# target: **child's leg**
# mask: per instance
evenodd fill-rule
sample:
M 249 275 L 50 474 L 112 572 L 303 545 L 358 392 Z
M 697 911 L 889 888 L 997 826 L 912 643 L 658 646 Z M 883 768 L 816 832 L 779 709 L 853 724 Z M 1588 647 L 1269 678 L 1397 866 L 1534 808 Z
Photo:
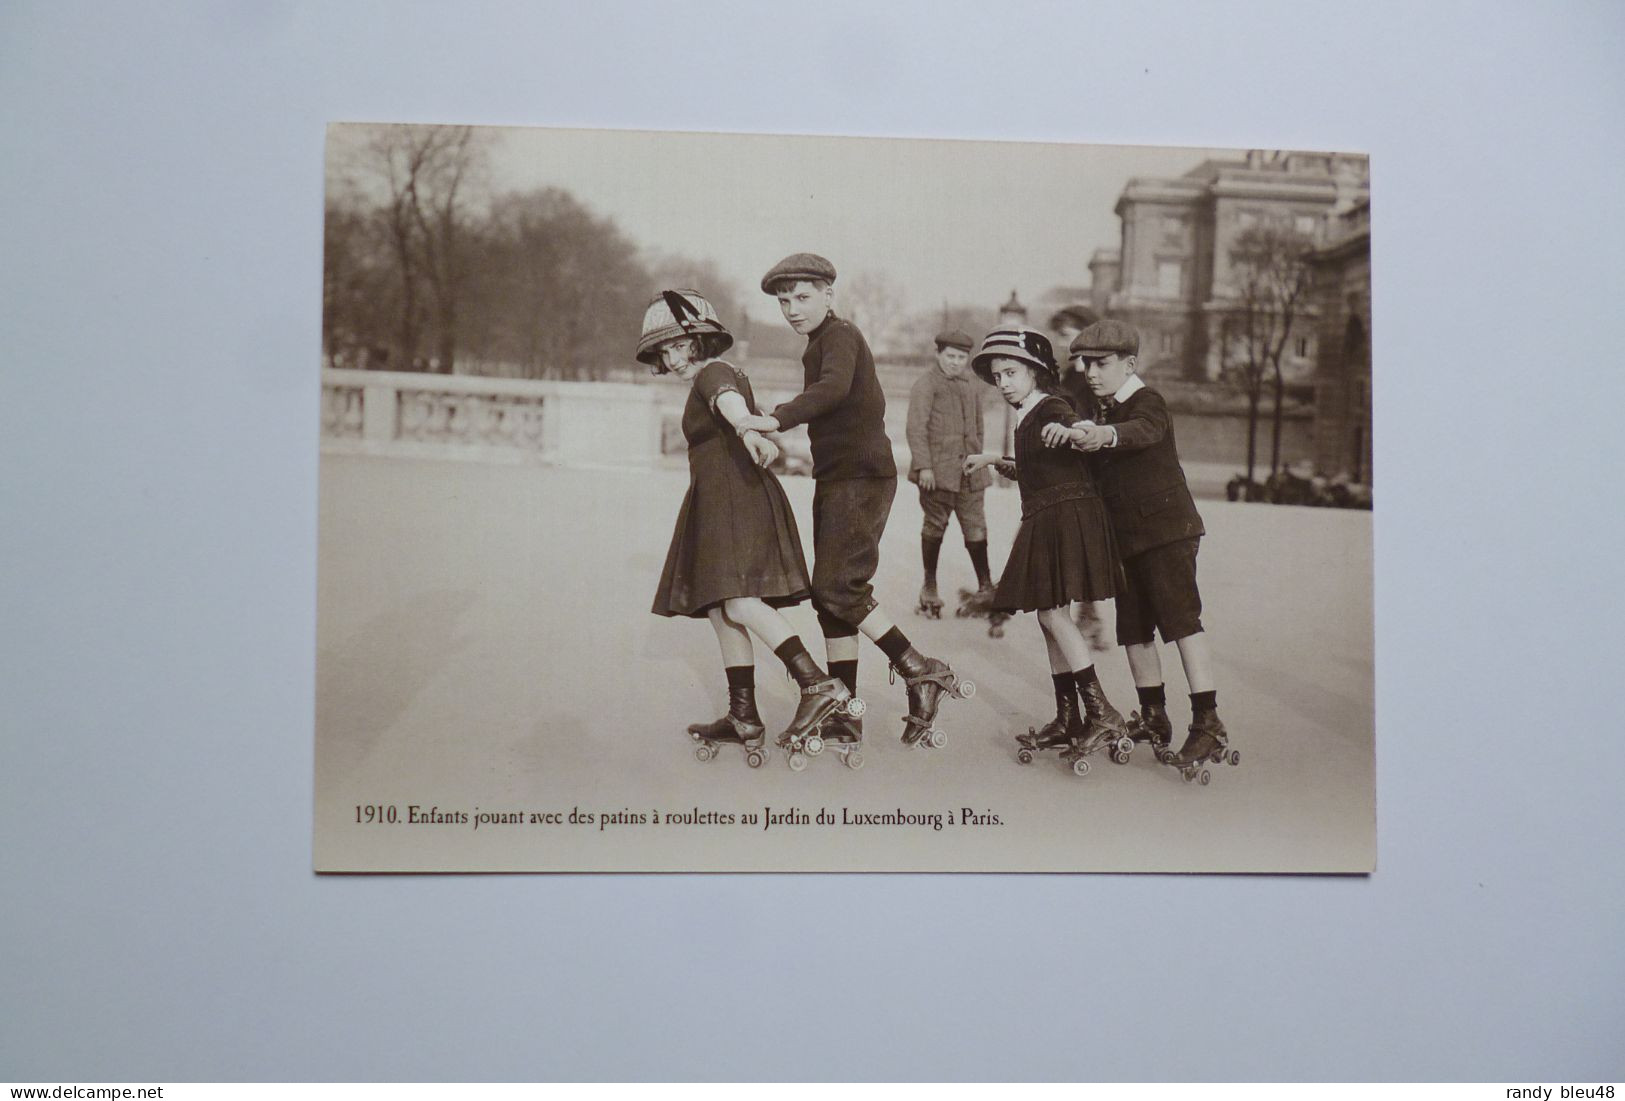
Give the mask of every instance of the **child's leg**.
M 754 653 L 748 632 L 719 605 L 709 610 L 708 617 L 716 634 L 722 654 L 728 688 L 728 711 L 714 722 L 690 724 L 689 732 L 708 741 L 736 741 L 751 745 L 759 740 L 763 732 L 763 725 L 755 701 Z
M 1160 656 L 1155 643 L 1132 644 L 1125 647 L 1133 679 L 1137 687 L 1151 687 L 1163 685 L 1163 675 L 1160 660 Z
M 1078 713 L 1076 680 L 1066 656 L 1046 625 L 1046 617 L 1040 612 L 1040 627 L 1044 637 L 1049 661 L 1056 704 L 1056 716 L 1041 728 L 1030 729 L 1028 735 L 1018 736 L 1019 743 L 1029 749 L 1047 749 L 1067 745 L 1082 733 Z
M 757 598 L 735 598 L 723 602 L 723 621 L 730 622 L 742 635 L 747 627 L 770 648 L 776 651 L 795 633 L 789 623 L 779 611 Z M 749 636 L 745 635 L 744 645 L 746 653 L 750 652 Z
M 710 608 L 708 615 L 717 637 L 725 668 L 733 668 L 754 665 L 754 654 L 748 631 L 738 622 L 730 616 L 722 604 Z
M 1189 690 L 1193 694 L 1209 692 L 1214 690 L 1211 649 L 1203 631 L 1176 640 L 1176 645 L 1179 651 Z
M 1037 613 L 1038 621 L 1053 652 L 1059 650 L 1067 670 L 1076 671 L 1093 668 L 1093 657 L 1088 645 L 1068 614 L 1068 607 L 1064 606 L 1042 610 Z
M 1083 704 L 1086 720 L 1085 745 L 1090 752 L 1108 740 L 1122 735 L 1127 729 L 1122 717 L 1107 699 L 1094 668 L 1093 656 L 1088 644 L 1072 619 L 1068 605 L 1038 611 L 1040 625 L 1070 666 L 1078 695 Z

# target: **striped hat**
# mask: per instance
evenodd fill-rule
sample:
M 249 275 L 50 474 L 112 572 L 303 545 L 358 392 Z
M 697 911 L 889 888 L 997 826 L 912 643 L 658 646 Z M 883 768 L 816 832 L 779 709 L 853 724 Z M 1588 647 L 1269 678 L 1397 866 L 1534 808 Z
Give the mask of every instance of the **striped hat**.
M 707 355 L 717 355 L 733 345 L 733 337 L 721 323 L 712 304 L 696 290 L 663 291 L 651 300 L 644 317 L 636 357 L 641 362 L 655 366 L 659 360 L 658 346 L 668 341 L 686 336 L 712 336 L 711 340 L 705 342 Z
M 1043 378 L 1046 374 L 1052 387 L 1060 375 L 1050 340 L 1038 330 L 1021 327 L 995 329 L 987 335 L 972 360 L 972 368 L 981 379 L 990 385 L 994 384 L 991 369 L 992 360 L 998 358 L 1016 359 L 1033 366 Z

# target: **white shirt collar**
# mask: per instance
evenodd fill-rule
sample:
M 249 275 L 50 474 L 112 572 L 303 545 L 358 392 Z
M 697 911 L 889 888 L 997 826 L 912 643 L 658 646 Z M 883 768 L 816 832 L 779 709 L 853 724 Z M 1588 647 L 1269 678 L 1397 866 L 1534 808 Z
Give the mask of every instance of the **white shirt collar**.
M 1117 403 L 1123 402 L 1146 386 L 1142 379 L 1136 374 L 1130 374 L 1125 382 L 1114 394 L 1112 400 Z
M 1029 412 L 1049 396 L 1046 392 L 1035 386 L 1032 392 L 1019 404 L 1015 408 L 1015 423 L 1017 427 Z

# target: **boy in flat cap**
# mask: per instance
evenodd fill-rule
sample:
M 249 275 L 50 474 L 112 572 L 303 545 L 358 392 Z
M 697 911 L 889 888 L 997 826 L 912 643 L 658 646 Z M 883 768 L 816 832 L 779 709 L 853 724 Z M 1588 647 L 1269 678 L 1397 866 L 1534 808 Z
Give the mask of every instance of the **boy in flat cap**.
M 1196 576 L 1196 557 L 1204 528 L 1180 465 L 1171 418 L 1164 398 L 1136 375 L 1139 332 L 1125 321 L 1105 320 L 1085 328 L 1069 345 L 1074 363 L 1085 372 L 1100 407 L 1097 423 L 1044 426 L 1043 441 L 1052 446 L 1070 445 L 1095 455 L 1095 467 L 1123 563 L 1117 599 L 1117 641 L 1125 647 L 1143 710 L 1130 731 L 1136 741 L 1152 743 L 1160 759 L 1180 769 L 1187 780 L 1208 778 L 1200 766 L 1210 760 L 1239 763 L 1239 752 L 1227 751 L 1228 735 L 1217 713 L 1211 652 L 1200 619 L 1201 603 Z M 1178 648 L 1190 694 L 1193 716 L 1186 742 L 1177 754 L 1167 753 L 1172 734 L 1155 631 Z
M 814 538 L 813 602 L 825 637 L 830 671 L 849 686 L 856 686 L 859 632 L 874 641 L 905 680 L 909 709 L 902 740 L 906 745 L 941 747 L 947 739 L 932 725 L 945 692 L 968 698 L 975 686 L 958 678 L 946 662 L 920 654 L 878 605 L 870 582 L 878 566 L 879 544 L 897 489 L 897 469 L 884 425 L 885 402 L 869 347 L 857 327 L 832 311 L 835 267 L 820 255 L 796 252 L 775 265 L 761 280 L 762 291 L 777 298 L 787 323 L 809 340 L 803 355 L 804 391 L 769 414 L 743 420 L 742 426 L 772 433 L 807 424 L 814 466 L 813 534 Z M 845 719 L 840 733 L 825 736 L 856 742 L 862 737 L 859 720 Z
M 1098 403 L 1088 383 L 1086 372 L 1070 362 L 1062 367 L 1059 383 L 1060 393 L 1073 407 L 1079 417 L 1093 421 L 1098 420 Z M 1071 343 L 1082 331 L 1100 320 L 1099 315 L 1087 305 L 1076 304 L 1061 308 L 1050 317 L 1049 326 L 1056 335 L 1055 348 L 1069 348 Z M 1096 604 L 1089 602 L 1079 602 L 1074 609 L 1074 621 L 1095 651 L 1104 651 L 1110 649 L 1103 622 Z
M 922 545 L 924 580 L 917 610 L 938 619 L 943 605 L 937 590 L 936 577 L 939 555 L 950 518 L 956 514 L 976 575 L 981 614 L 986 614 L 993 590 L 989 567 L 984 495 L 993 478 L 986 468 L 967 475 L 961 469 L 967 456 L 981 452 L 984 428 L 981 388 L 968 369 L 972 338 L 958 329 L 941 332 L 935 337 L 936 365 L 926 370 L 911 388 L 906 432 L 911 455 L 909 479 L 918 485 L 923 514 Z M 962 614 L 978 611 L 968 599 L 961 609 Z

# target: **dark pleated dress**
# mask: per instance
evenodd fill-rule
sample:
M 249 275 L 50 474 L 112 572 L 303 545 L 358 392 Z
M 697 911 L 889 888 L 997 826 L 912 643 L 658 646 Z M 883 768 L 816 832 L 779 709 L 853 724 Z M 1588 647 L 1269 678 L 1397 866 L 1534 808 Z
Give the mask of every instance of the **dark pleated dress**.
M 716 361 L 703 368 L 692 384 L 682 422 L 690 466 L 690 484 L 680 510 L 652 609 L 657 615 L 704 617 L 712 607 L 729 598 L 756 597 L 777 608 L 796 604 L 810 597 L 810 581 L 798 529 L 786 495 L 774 474 L 755 465 L 746 447 L 716 407 L 717 398 L 729 391 L 740 393 L 753 415 L 758 412 L 747 375 L 727 363 Z
M 1003 611 L 1038 611 L 1080 601 L 1098 601 L 1113 597 L 1119 564 L 1114 536 L 1085 454 L 1071 448 L 1047 448 L 1039 435 L 1044 425 L 1057 422 L 1069 425 L 1077 418 L 1070 404 L 1062 396 L 1048 395 L 1022 419 L 1015 433 L 1015 454 L 1023 517 L 993 599 L 993 608 Z

